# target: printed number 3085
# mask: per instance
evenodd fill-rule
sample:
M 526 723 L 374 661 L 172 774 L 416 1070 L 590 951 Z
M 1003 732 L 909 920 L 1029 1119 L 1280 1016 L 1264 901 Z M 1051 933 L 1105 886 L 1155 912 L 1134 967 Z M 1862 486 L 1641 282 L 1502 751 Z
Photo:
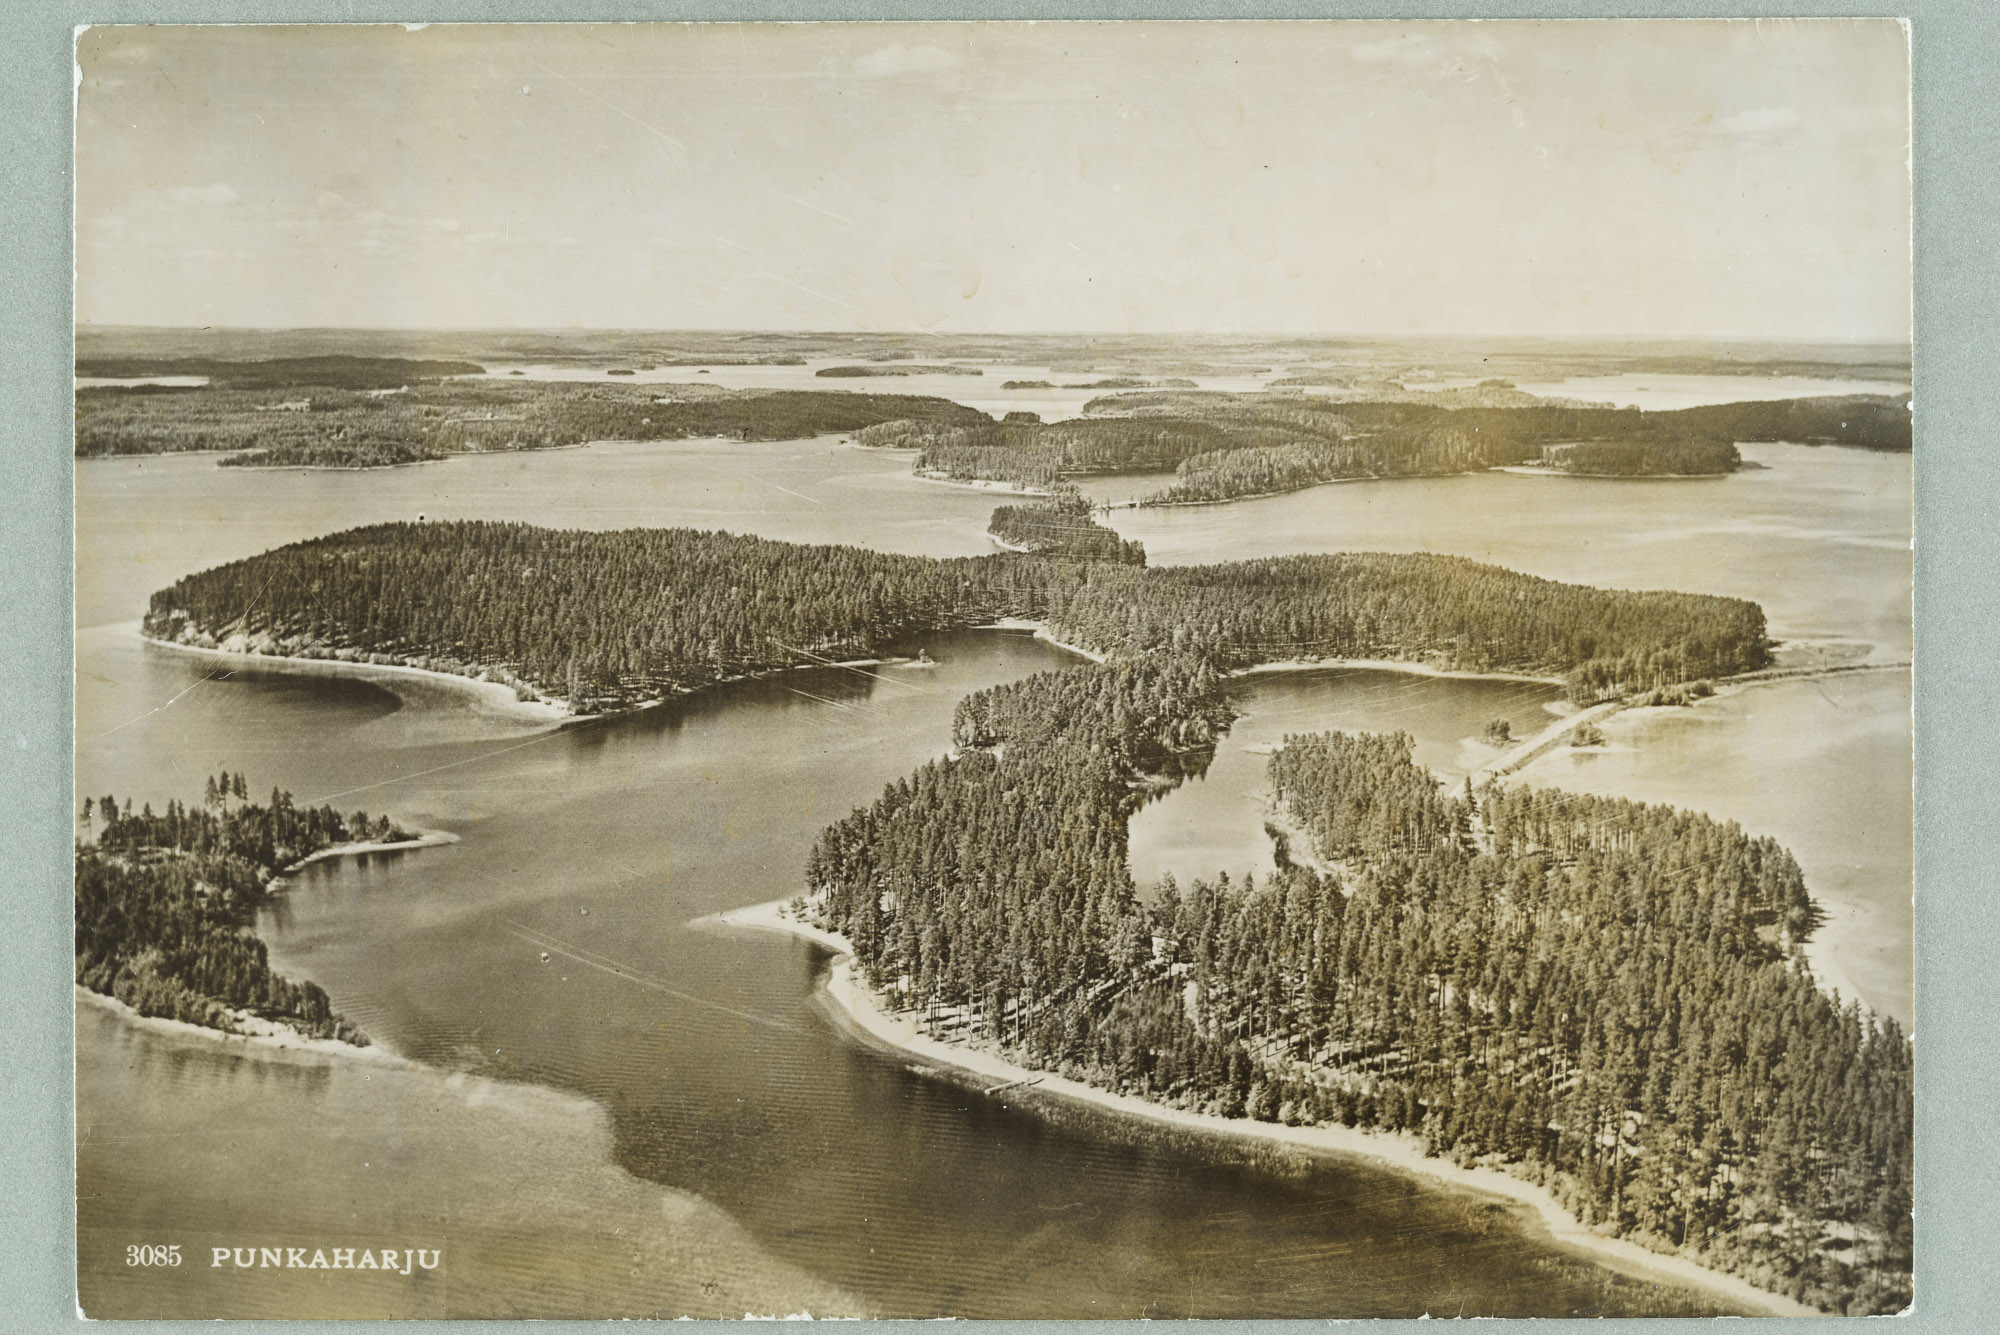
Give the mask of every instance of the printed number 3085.
M 133 1245 L 127 1247 L 127 1266 L 179 1266 L 182 1261 L 179 1244 L 166 1245 Z

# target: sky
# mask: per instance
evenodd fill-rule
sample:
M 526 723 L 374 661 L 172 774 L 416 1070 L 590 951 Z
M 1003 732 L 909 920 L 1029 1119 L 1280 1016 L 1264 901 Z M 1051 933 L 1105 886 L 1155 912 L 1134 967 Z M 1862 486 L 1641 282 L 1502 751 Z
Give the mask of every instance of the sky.
M 1731 338 L 1907 342 L 1910 330 L 1908 44 L 1895 21 L 1761 21 L 489 25 L 91 28 L 78 38 L 77 317 L 80 324 L 267 327 L 779 329 L 974 332 L 1259 332 Z

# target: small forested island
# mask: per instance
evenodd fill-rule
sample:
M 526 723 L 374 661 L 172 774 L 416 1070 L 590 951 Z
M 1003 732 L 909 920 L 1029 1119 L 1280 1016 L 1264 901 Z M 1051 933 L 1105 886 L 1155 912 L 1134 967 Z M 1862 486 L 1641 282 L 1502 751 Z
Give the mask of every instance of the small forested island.
M 421 462 L 463 453 L 549 449 L 599 440 L 663 440 L 714 436 L 746 441 L 790 440 L 859 429 L 893 419 L 979 424 L 991 420 L 981 412 L 933 397 L 832 391 L 732 390 L 714 386 L 488 380 L 399 381 L 396 390 L 327 387 L 309 379 L 244 389 L 224 379 L 208 387 L 88 387 L 78 390 L 75 451 L 78 458 L 186 451 L 225 451 L 224 466 L 273 467 L 375 467 Z
M 987 531 L 996 543 L 1007 550 L 1050 557 L 1146 564 L 1143 544 L 1126 540 L 1094 518 L 1092 504 L 1070 483 L 1058 483 L 1047 499 L 996 508 L 991 517 Z
M 123 1002 L 144 1016 L 168 1018 L 236 1034 L 286 1028 L 304 1037 L 367 1045 L 368 1039 L 331 1007 L 326 993 L 313 982 L 295 983 L 271 970 L 265 944 L 249 931 L 256 909 L 268 899 L 275 879 L 304 861 L 343 849 L 415 844 L 418 836 L 360 810 L 344 816 L 329 806 L 298 808 L 289 793 L 274 790 L 267 806 L 248 802 L 245 776 L 226 772 L 208 779 L 200 808 L 173 801 L 157 815 L 148 803 L 137 813 L 112 795 L 83 802 L 75 861 L 75 983 Z
M 1298 393 L 1146 392 L 1092 399 L 1083 419 L 1054 423 L 887 422 L 859 433 L 863 445 L 918 449 L 917 473 L 957 481 L 992 481 L 1043 491 L 1061 480 L 1094 474 L 1174 471 L 1173 482 L 1141 503 L 1157 505 L 1208 503 L 1283 492 L 1339 480 L 1447 475 L 1503 467 L 1576 475 L 1643 477 L 1717 476 L 1741 466 L 1736 442 L 1788 441 L 1908 450 L 1911 438 L 1907 399 L 1871 396 L 1747 403 L 1658 412 L 1537 400 L 1499 381 L 1480 390 L 1314 397 Z
M 846 378 L 891 377 L 932 375 L 983 376 L 983 369 L 971 366 L 895 363 L 879 364 L 826 366 L 814 373 L 819 378 Z
M 1605 590 L 1544 580 L 1459 558 L 1426 554 L 1307 555 L 1168 569 L 1009 554 L 941 560 L 687 530 L 564 531 L 498 522 L 436 521 L 369 526 L 302 542 L 186 577 L 153 595 L 142 629 L 156 639 L 202 648 L 406 666 L 495 680 L 589 713 L 620 709 L 737 676 L 871 654 L 907 636 L 1025 617 L 1045 624 L 1059 640 L 1102 654 L 1176 651 L 1194 641 L 1220 671 L 1300 659 L 1391 658 L 1448 668 L 1563 677 L 1578 702 L 1753 670 L 1769 659 L 1763 612 L 1754 602 L 1703 595 Z
M 1107 390 L 1160 389 L 1194 389 L 1198 387 L 1195 381 L 1182 378 L 1172 378 L 1156 380 L 1127 376 L 1112 376 L 1095 381 L 1064 385 L 1064 389 L 1101 391 Z

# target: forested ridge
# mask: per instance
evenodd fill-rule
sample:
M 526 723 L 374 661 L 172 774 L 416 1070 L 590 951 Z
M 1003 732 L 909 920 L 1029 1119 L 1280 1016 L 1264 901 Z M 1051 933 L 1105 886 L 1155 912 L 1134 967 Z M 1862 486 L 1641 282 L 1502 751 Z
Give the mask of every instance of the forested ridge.
M 861 976 L 940 1038 L 995 1044 L 1012 1060 L 1185 1109 L 1299 1125 L 1329 1123 L 1417 1133 L 1430 1153 L 1540 1181 L 1584 1221 L 1839 1312 L 1894 1312 L 1910 1300 L 1911 1048 L 1898 1029 L 1821 994 L 1796 952 L 1815 917 L 1796 865 L 1777 845 L 1696 815 L 1608 799 L 1514 789 L 1451 798 L 1411 761 L 1408 737 L 1292 737 L 1270 765 L 1281 812 L 1337 871 L 1325 875 L 1289 861 L 1267 882 L 1165 882 L 1142 903 L 1126 869 L 1125 829 L 1147 777 L 1195 766 L 1229 716 L 1202 661 L 1169 656 L 1052 673 L 969 698 L 958 714 L 955 756 L 928 765 L 823 834 L 809 858 L 800 910 L 850 940 Z
M 1454 670 L 1497 671 L 1567 677 L 1573 699 L 1588 701 L 1650 686 L 1724 676 L 1762 666 L 1768 658 L 1763 611 L 1748 601 L 1668 592 L 1628 593 L 1540 579 L 1457 557 L 1422 554 L 1346 553 L 1276 557 L 1205 566 L 1160 567 L 1096 566 L 1083 578 L 1050 585 L 1046 618 L 1059 639 L 1105 651 L 1197 650 L 1230 670 L 1284 660 L 1362 657 L 1419 661 Z
M 587 712 L 617 709 L 736 676 L 871 654 L 905 636 L 1022 617 L 1045 621 L 1059 639 L 1101 653 L 1196 652 L 1222 670 L 1296 658 L 1376 657 L 1431 662 L 1443 667 L 1566 676 L 1577 699 L 1722 676 L 1763 665 L 1766 653 L 1762 610 L 1743 600 L 1674 593 L 1608 591 L 1544 580 L 1454 557 L 1371 553 L 1273 558 L 1209 566 L 1168 568 L 1011 555 L 940 560 L 686 530 L 560 531 L 509 523 L 454 521 L 373 526 L 309 540 L 189 576 L 154 595 L 143 628 L 153 637 L 210 648 L 397 664 L 493 679 Z
M 514 382 L 489 380 L 398 381 L 395 390 L 331 388 L 309 377 L 298 384 L 241 388 L 234 383 L 208 388 L 87 388 L 78 390 L 75 450 L 78 457 L 206 450 L 231 452 L 220 462 L 233 466 L 380 466 L 432 460 L 460 453 L 549 449 L 598 440 L 661 440 L 715 436 L 746 441 L 790 440 L 849 431 L 890 420 L 986 423 L 985 414 L 936 397 L 839 391 L 731 390 L 708 386 Z
M 230 1032 L 241 1032 L 244 1013 L 287 1026 L 310 1038 L 332 1038 L 363 1046 L 369 1040 L 332 1009 L 325 992 L 312 982 L 294 983 L 271 969 L 265 944 L 249 931 L 256 908 L 269 898 L 271 880 L 286 868 L 328 848 L 357 841 L 402 842 L 414 837 L 383 817 L 356 811 L 344 816 L 328 806 L 299 808 L 288 793 L 274 790 L 267 805 L 250 804 L 242 774 L 209 777 L 201 808 L 173 800 L 157 815 L 147 803 L 137 814 L 114 796 L 86 800 L 80 813 L 75 872 L 75 982 L 90 990 L 117 998 L 144 1015 L 165 1017 Z
M 1017 422 L 964 424 L 944 422 L 892 421 L 857 432 L 856 442 L 872 447 L 920 450 L 914 468 L 919 474 L 959 481 L 991 480 L 1044 490 L 1064 478 L 1103 472 L 1167 470 L 1197 453 L 1241 446 L 1258 436 L 1253 429 L 1224 427 L 1193 419 L 1084 418 L 1055 423 Z
M 1546 402 L 1508 406 L 1442 406 L 1435 395 L 1409 394 L 1390 399 L 1331 397 L 1288 392 L 1165 391 L 1114 395 L 1091 400 L 1082 419 L 1055 423 L 954 423 L 894 421 L 866 429 L 857 438 L 862 444 L 918 449 L 917 472 L 961 481 L 988 480 L 1045 490 L 1065 478 L 1102 473 L 1175 471 L 1175 480 L 1143 503 L 1160 505 L 1213 502 L 1281 492 L 1338 480 L 1441 476 L 1505 466 L 1534 465 L 1554 472 L 1639 477 L 1725 474 L 1741 465 L 1735 442 L 1784 441 L 1855 444 L 1878 449 L 1910 448 L 1908 400 L 1869 396 L 1740 403 L 1658 412 Z
M 975 366 L 905 363 L 873 363 L 829 366 L 814 372 L 817 378 L 850 378 L 899 377 L 929 375 L 952 375 L 976 377 L 984 374 L 983 369 Z
M 231 360 L 200 357 L 128 357 L 80 357 L 75 364 L 75 375 L 85 378 L 206 377 L 211 384 L 242 388 L 392 389 L 424 380 L 483 375 L 485 368 L 474 362 L 459 360 L 338 355 L 242 360 Z

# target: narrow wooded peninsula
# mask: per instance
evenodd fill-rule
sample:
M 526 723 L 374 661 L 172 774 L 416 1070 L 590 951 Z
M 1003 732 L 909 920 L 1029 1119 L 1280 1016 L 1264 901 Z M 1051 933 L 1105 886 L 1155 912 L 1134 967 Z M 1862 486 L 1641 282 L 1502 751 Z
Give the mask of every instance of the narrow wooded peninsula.
M 83 988 L 119 999 L 144 1016 L 168 1018 L 234 1033 L 289 1029 L 303 1036 L 366 1045 L 369 1040 L 332 1008 L 325 992 L 315 983 L 289 981 L 270 968 L 265 945 L 248 930 L 256 909 L 268 900 L 274 879 L 291 866 L 342 847 L 412 844 L 418 836 L 360 810 L 343 815 L 329 806 L 301 809 L 287 792 L 274 790 L 267 805 L 247 801 L 248 786 L 241 772 L 209 777 L 199 808 L 172 799 L 160 814 L 110 795 L 85 801 L 79 814 L 75 877 L 75 981 Z
M 728 678 L 875 654 L 913 635 L 1024 617 L 1045 624 L 1054 638 L 1099 654 L 1197 653 L 1219 671 L 1297 659 L 1388 658 L 1454 669 L 1565 677 L 1578 701 L 1749 671 L 1768 661 L 1764 615 L 1754 602 L 1702 595 L 1602 590 L 1536 578 L 1454 557 L 1425 554 L 1300 555 L 1194 567 L 1157 568 L 1010 554 L 942 560 L 688 530 L 566 531 L 514 523 L 454 521 L 370 526 L 294 544 L 186 577 L 154 595 L 142 625 L 149 637 L 211 649 L 406 666 L 509 683 L 524 697 L 559 699 L 581 714 L 623 709 Z
M 1452 475 L 1499 467 L 1528 468 L 1560 475 L 1632 477 L 1716 476 L 1732 472 L 1742 464 L 1736 442 L 1789 441 L 1908 451 L 1912 439 L 1907 401 L 1875 395 L 1729 404 L 1658 413 L 1535 399 L 1499 381 L 1476 392 L 1401 392 L 1392 397 L 1337 397 L 1289 392 L 1156 392 L 1112 395 L 1090 401 L 1084 418 L 1058 423 L 897 421 L 863 429 L 856 439 L 867 446 L 916 449 L 918 473 L 958 481 L 993 481 L 1039 490 L 1085 474 L 1175 472 L 1173 481 L 1141 502 L 1156 505 L 1204 503 L 1285 492 L 1332 481 Z
M 1293 737 L 1270 765 L 1281 870 L 1266 882 L 1162 882 L 1142 897 L 1127 868 L 1127 821 L 1150 788 L 1195 768 L 1230 718 L 1211 663 L 1195 649 L 1049 673 L 971 696 L 957 711 L 955 755 L 929 764 L 823 834 L 794 910 L 849 942 L 862 979 L 933 1037 L 991 1047 L 1012 1061 L 1182 1109 L 1296 1125 L 1332 1124 L 1416 1133 L 1427 1153 L 1539 1182 L 1586 1223 L 1835 1312 L 1895 1313 L 1910 1301 L 1913 1080 L 1911 1045 L 1895 1024 L 1836 1004 L 1816 986 L 1800 951 L 1818 916 L 1795 863 L 1777 844 L 1699 815 L 1607 799 L 1493 786 L 1452 796 L 1412 762 L 1409 737 Z

